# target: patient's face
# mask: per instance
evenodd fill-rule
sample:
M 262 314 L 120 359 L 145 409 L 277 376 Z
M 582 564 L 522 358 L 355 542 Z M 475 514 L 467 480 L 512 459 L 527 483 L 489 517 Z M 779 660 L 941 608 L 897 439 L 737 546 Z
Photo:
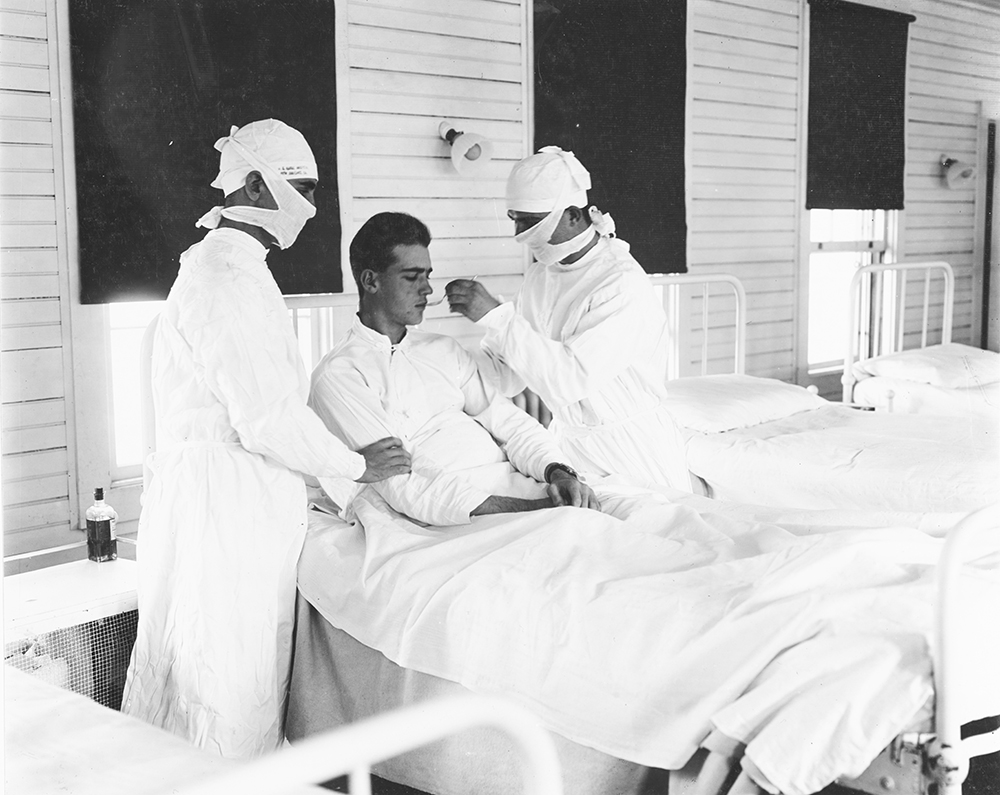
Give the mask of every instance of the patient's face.
M 420 245 L 398 245 L 394 250 L 396 261 L 383 273 L 379 275 L 379 289 L 375 296 L 384 319 L 401 326 L 416 325 L 422 321 L 428 298 L 433 291 L 429 281 L 432 268 L 428 249 Z

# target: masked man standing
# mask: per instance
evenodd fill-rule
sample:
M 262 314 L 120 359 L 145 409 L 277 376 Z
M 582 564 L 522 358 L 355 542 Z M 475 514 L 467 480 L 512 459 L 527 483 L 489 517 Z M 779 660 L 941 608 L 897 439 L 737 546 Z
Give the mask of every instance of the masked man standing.
M 587 191 L 591 186 L 590 174 L 573 154 L 556 147 L 546 147 L 515 165 L 506 184 L 507 215 L 515 222 L 515 239 L 528 246 L 534 258 L 514 303 L 500 303 L 478 281 L 456 280 L 445 287 L 451 308 L 486 328 L 482 347 L 492 363 L 491 375 L 505 395 L 514 396 L 526 387 L 536 393 L 553 413 L 551 428 L 576 468 L 598 475 L 620 475 L 639 485 L 657 484 L 692 490 L 680 434 L 664 406 L 669 336 L 661 303 L 626 243 L 613 237 L 613 219 L 588 206 Z
M 372 482 L 409 471 L 409 458 L 398 439 L 383 439 L 355 453 L 338 440 L 306 405 L 309 386 L 283 299 L 265 261 L 269 246 L 289 247 L 316 210 L 312 198 L 319 177 L 313 153 L 301 133 L 271 118 L 246 125 L 215 143 L 221 154 L 220 173 L 212 185 L 225 191 L 225 207 L 215 207 L 197 223 L 212 231 L 180 257 L 180 269 L 157 324 L 153 350 L 152 381 L 157 424 L 157 453 L 152 457 L 139 528 L 138 628 L 121 710 L 227 757 L 249 758 L 277 748 L 283 741 L 283 719 L 289 673 L 297 561 L 306 529 L 305 475 L 315 476 L 333 498 L 346 506 L 359 482 Z

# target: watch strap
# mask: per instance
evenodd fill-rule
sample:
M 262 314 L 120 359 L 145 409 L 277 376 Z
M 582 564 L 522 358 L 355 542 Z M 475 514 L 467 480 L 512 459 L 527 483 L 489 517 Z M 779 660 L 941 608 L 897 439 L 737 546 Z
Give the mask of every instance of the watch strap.
M 579 479 L 579 475 L 573 468 L 566 464 L 558 462 L 552 462 L 545 467 L 544 474 L 544 479 L 546 483 L 551 483 L 551 479 L 552 473 L 556 470 L 562 470 L 574 478 Z

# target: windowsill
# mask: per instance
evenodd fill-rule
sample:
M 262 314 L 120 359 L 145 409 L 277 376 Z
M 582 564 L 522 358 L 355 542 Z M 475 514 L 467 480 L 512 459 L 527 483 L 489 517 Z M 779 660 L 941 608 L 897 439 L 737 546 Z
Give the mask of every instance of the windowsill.
M 844 368 L 842 360 L 836 363 L 824 364 L 812 366 L 807 371 L 809 376 L 812 377 L 825 376 L 838 373 L 842 373 Z

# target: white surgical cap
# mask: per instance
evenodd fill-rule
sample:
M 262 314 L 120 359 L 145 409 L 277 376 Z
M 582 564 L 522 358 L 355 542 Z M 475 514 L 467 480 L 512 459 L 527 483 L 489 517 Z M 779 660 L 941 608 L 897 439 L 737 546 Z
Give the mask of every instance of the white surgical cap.
M 266 119 L 248 124 L 241 128 L 232 127 L 230 135 L 219 139 L 214 145 L 221 153 L 219 174 L 211 185 L 222 190 L 226 196 L 244 186 L 247 175 L 255 169 L 236 151 L 236 147 L 227 145 L 231 138 L 237 141 L 286 180 L 297 179 L 318 179 L 318 170 L 313 152 L 301 133 L 281 121 Z
M 561 204 L 561 209 L 571 206 L 587 207 L 587 191 L 591 186 L 590 174 L 573 153 L 554 146 L 549 146 L 522 160 L 514 166 L 508 179 L 506 189 L 506 201 L 508 210 L 532 213 L 550 213 Z

